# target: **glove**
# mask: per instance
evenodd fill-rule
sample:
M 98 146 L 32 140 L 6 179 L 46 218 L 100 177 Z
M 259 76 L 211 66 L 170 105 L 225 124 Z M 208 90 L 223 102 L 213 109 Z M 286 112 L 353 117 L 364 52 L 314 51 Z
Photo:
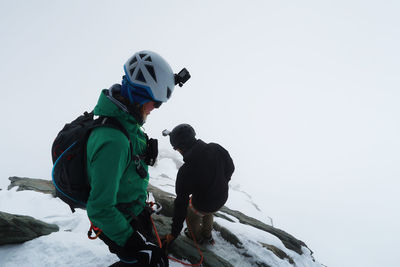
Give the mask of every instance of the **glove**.
M 171 234 L 168 234 L 160 238 L 161 240 L 162 247 L 163 249 L 167 249 L 169 246 L 177 237 Z
M 169 263 L 167 255 L 164 250 L 163 250 L 159 247 L 151 243 L 147 243 L 145 248 L 141 250 L 140 250 L 133 254 L 134 258 L 138 260 L 141 265 L 140 266 L 161 267 L 168 267 Z
M 147 241 L 145 237 L 137 231 L 135 231 L 125 244 L 124 248 L 127 254 L 136 259 L 142 264 L 139 266 L 162 267 L 168 267 L 169 263 L 167 255 L 164 250 L 159 247 L 151 242 Z
M 130 252 L 135 251 L 137 251 L 144 248 L 146 244 L 146 238 L 141 234 L 137 231 L 135 231 L 127 241 L 124 247 L 125 250 Z

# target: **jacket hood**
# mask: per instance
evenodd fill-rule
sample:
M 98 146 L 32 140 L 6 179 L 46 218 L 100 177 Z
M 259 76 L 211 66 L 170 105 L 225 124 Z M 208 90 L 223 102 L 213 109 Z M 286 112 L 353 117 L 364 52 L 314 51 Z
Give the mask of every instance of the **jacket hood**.
M 97 104 L 94 109 L 94 114 L 98 116 L 105 116 L 117 118 L 120 122 L 124 124 L 124 123 L 137 124 L 138 126 L 142 126 L 138 122 L 136 118 L 110 100 L 108 96 L 109 95 L 109 91 L 108 89 L 104 89 L 101 93 L 99 98 Z

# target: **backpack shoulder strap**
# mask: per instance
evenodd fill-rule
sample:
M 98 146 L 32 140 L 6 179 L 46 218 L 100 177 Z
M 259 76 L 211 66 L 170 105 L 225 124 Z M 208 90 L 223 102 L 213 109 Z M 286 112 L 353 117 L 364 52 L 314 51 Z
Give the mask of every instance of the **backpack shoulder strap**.
M 131 154 L 131 155 L 133 159 L 133 148 L 131 140 L 128 132 L 125 128 L 116 118 L 104 116 L 100 116 L 98 119 L 100 123 L 97 125 L 101 127 L 102 126 L 111 127 L 119 130 L 126 136 L 129 142 Z
M 128 139 L 130 145 L 131 157 L 131 158 L 134 163 L 136 167 L 136 170 L 140 177 L 143 178 L 147 177 L 148 173 L 142 166 L 140 163 L 141 156 L 139 155 L 135 155 L 133 152 L 133 148 L 131 140 L 129 136 L 129 134 L 122 124 L 116 119 L 112 117 L 99 117 L 100 123 L 97 127 L 105 126 L 112 127 L 117 129 L 124 133 L 125 135 Z

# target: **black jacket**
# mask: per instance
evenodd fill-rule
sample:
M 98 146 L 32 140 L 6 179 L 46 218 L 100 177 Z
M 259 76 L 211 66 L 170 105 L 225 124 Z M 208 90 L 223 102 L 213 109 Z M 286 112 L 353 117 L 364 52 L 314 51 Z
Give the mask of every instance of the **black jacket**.
M 171 234 L 178 236 L 183 227 L 183 223 L 185 219 L 190 195 L 192 195 L 192 203 L 196 210 L 207 212 L 214 212 L 220 209 L 226 203 L 228 196 L 228 183 L 234 171 L 234 164 L 228 152 L 221 146 L 215 143 L 206 143 L 199 139 L 192 148 L 185 152 L 183 156 L 184 163 L 178 171 L 176 182 L 176 198 L 174 204 L 174 213 Z

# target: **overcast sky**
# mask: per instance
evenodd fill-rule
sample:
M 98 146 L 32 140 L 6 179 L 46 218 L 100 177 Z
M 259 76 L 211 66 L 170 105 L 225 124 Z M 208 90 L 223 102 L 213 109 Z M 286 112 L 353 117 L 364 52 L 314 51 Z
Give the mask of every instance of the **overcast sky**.
M 185 122 L 193 125 L 202 140 L 219 143 L 229 150 L 237 166 L 232 183 L 250 194 L 266 216 L 273 217 L 275 226 L 292 234 L 306 243 L 321 263 L 330 266 L 397 266 L 399 231 L 400 173 L 400 104 L 400 25 L 398 1 L 146 1 L 28 1 L 0 0 L 0 48 L 1 114 L 0 185 L 6 185 L 8 177 L 14 175 L 50 179 L 51 165 L 50 149 L 52 141 L 64 123 L 72 120 L 84 111 L 93 109 L 101 90 L 121 81 L 125 61 L 136 51 L 152 50 L 162 55 L 176 72 L 185 66 L 193 76 L 183 88 L 176 88 L 170 101 L 151 114 L 144 128 L 152 137 L 162 139 L 161 130 Z M 171 148 L 164 138 L 160 147 Z

